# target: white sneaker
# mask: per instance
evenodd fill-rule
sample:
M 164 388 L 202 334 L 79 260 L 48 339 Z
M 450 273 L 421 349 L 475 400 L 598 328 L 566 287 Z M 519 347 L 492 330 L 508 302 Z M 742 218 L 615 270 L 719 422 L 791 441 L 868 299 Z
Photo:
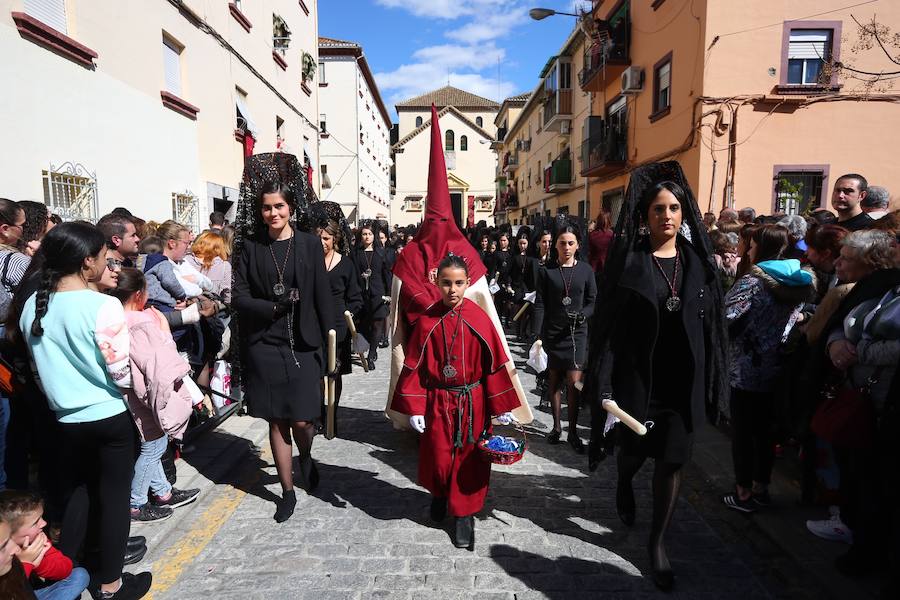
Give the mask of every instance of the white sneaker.
M 812 521 L 814 520 L 807 520 L 806 525 L 809 531 L 815 535 L 826 540 L 842 542 L 848 544 L 852 544 L 853 539 L 852 532 L 841 520 L 839 512 L 833 510 L 830 518 L 826 520 Z

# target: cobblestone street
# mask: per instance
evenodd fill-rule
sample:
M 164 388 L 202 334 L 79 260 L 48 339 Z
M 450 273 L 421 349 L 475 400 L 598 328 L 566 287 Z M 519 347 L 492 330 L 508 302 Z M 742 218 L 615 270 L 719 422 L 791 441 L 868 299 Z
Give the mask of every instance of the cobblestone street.
M 545 411 L 536 411 L 537 422 L 529 430 L 529 451 L 521 462 L 510 467 L 495 467 L 486 509 L 478 516 L 475 553 L 452 547 L 448 530 L 428 520 L 429 495 L 415 483 L 417 449 L 412 435 L 393 431 L 382 413 L 387 384 L 387 364 L 382 360 L 373 374 L 356 373 L 345 380 L 345 394 L 341 414 L 341 439 L 317 438 L 314 449 L 321 475 L 321 484 L 312 497 L 298 490 L 297 514 L 283 526 L 273 523 L 274 501 L 280 491 L 269 455 L 265 422 L 237 416 L 201 441 L 179 463 L 179 484 L 205 487 L 201 500 L 165 524 L 134 527 L 132 533 L 147 535 L 151 550 L 143 564 L 154 571 L 154 598 L 214 597 L 219 598 L 516 598 L 639 598 L 661 596 L 643 575 L 650 568 L 645 549 L 650 509 L 648 468 L 637 479 L 638 520 L 633 530 L 622 526 L 614 511 L 614 461 L 606 461 L 596 473 L 588 477 L 585 458 L 577 455 L 565 444 L 550 446 L 542 439 L 552 419 Z M 678 577 L 674 598 L 760 598 L 784 596 L 758 576 L 732 542 L 726 543 L 687 499 L 693 496 L 690 470 L 667 545 Z M 523 375 L 525 389 L 534 388 L 533 376 Z

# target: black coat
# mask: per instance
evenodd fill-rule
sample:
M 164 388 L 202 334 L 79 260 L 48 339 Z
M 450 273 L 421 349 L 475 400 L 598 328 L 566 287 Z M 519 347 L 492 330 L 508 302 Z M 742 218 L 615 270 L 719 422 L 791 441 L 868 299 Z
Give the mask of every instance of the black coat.
M 653 350 L 658 340 L 659 322 L 659 306 L 653 282 L 654 263 L 648 250 L 631 253 L 614 293 L 612 303 L 601 314 L 610 330 L 603 347 L 597 381 L 591 382 L 597 399 L 609 393 L 620 407 L 640 422 L 647 420 L 652 388 Z M 684 270 L 682 286 L 678 293 L 682 303 L 681 311 L 687 345 L 682 351 L 689 365 L 682 379 L 676 383 L 681 389 L 663 392 L 688 396 L 690 416 L 685 425 L 690 429 L 697 429 L 704 419 L 707 405 L 715 405 L 716 399 L 708 399 L 706 375 L 715 360 L 710 347 L 714 289 L 718 282 L 703 268 L 700 258 L 687 242 L 678 241 Z M 602 435 L 606 412 L 596 407 L 593 411 L 592 439 Z
M 300 292 L 295 312 L 294 333 L 296 346 L 310 349 L 321 348 L 327 339 L 327 333 L 335 324 L 331 289 L 324 263 L 323 247 L 317 236 L 295 231 L 293 262 L 287 267 L 294 269 L 294 280 Z M 232 293 L 232 306 L 238 314 L 240 321 L 241 347 L 246 349 L 261 341 L 267 329 L 275 317 L 276 298 L 272 288 L 276 281 L 270 278 L 272 258 L 269 247 L 271 240 L 265 235 L 257 239 L 247 239 L 243 245 L 239 258 L 233 266 L 234 282 Z

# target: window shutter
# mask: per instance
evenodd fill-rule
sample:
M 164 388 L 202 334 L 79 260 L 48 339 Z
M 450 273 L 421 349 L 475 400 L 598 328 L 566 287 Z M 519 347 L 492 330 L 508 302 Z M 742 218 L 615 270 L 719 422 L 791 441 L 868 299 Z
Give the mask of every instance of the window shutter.
M 816 59 L 827 60 L 830 53 L 829 43 L 831 35 L 830 30 L 793 30 L 790 35 L 789 52 L 789 59 Z
M 67 34 L 67 26 L 65 4 L 65 0 L 24 0 L 24 9 L 27 14 L 37 19 L 64 34 Z
M 163 56 L 166 90 L 177 96 L 181 95 L 180 53 L 180 51 L 168 39 L 163 39 Z
M 671 64 L 667 63 L 660 67 L 658 73 L 659 85 L 659 89 L 662 90 L 668 88 L 670 85 L 670 76 Z

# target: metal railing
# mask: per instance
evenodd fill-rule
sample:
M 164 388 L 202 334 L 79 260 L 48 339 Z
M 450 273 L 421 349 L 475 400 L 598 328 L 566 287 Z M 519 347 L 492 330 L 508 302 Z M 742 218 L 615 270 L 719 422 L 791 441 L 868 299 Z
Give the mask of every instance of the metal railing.
M 583 62 L 584 67 L 578 74 L 579 83 L 583 88 L 597 75 L 603 72 L 608 64 L 629 64 L 629 46 L 630 39 L 627 26 L 623 25 L 611 32 L 609 36 L 605 36 L 598 42 L 586 49 Z
M 560 158 L 553 161 L 544 171 L 544 188 L 545 192 L 551 192 L 556 186 L 570 186 L 572 183 L 572 168 L 571 159 L 567 158 Z
M 81 220 L 96 222 L 99 218 L 97 183 L 96 173 L 90 171 L 79 163 L 67 162 L 58 166 L 51 164 L 48 170 L 42 171 L 44 201 L 52 213 L 58 214 L 65 221 Z
M 627 159 L 627 129 L 623 127 L 610 126 L 604 123 L 599 134 L 594 135 L 583 141 L 581 149 L 582 173 L 587 173 L 593 170 L 607 165 L 624 163 Z

